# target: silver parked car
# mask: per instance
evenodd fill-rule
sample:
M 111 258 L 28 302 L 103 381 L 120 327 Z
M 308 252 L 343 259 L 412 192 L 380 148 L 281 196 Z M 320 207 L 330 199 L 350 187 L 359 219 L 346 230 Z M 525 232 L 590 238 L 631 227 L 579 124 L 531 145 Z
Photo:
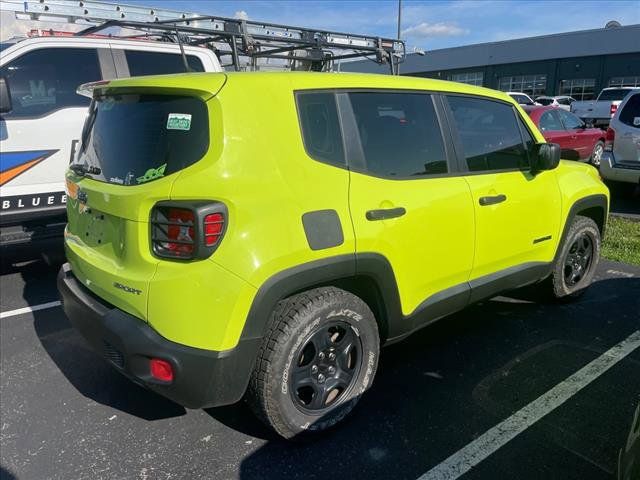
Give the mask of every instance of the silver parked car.
M 535 102 L 545 106 L 552 106 L 560 108 L 569 111 L 572 103 L 576 101 L 573 97 L 567 96 L 540 96 L 535 99 Z
M 601 176 L 605 179 L 636 184 L 640 184 L 640 89 L 635 89 L 624 98 L 611 121 L 605 137 L 605 150 L 602 156 L 600 168 Z

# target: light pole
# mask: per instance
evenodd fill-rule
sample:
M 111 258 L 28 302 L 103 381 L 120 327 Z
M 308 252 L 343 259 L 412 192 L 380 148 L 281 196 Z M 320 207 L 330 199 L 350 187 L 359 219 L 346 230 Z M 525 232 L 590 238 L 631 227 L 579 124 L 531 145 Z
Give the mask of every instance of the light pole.
M 402 4 L 402 0 L 398 0 L 398 14 L 397 35 L 397 39 L 400 40 L 401 36 L 401 18 Z M 399 76 L 400 64 L 398 61 L 396 73 L 397 72 Z M 393 58 L 391 60 L 393 63 Z
M 401 16 L 402 4 L 402 0 L 398 0 L 398 12 L 397 31 L 397 39 L 400 39 L 401 35 Z

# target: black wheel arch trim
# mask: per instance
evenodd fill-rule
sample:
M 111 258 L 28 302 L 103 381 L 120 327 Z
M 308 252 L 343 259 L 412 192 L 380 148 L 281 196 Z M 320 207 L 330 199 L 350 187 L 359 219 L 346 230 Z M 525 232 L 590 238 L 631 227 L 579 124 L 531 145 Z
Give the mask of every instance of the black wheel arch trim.
M 259 289 L 252 304 L 240 339 L 261 338 L 266 330 L 271 313 L 279 301 L 290 296 L 312 288 L 328 285 L 335 285 L 340 286 L 340 282 L 361 278 L 366 278 L 376 286 L 378 294 L 382 300 L 377 311 L 383 317 L 378 320 L 386 323 L 391 319 L 402 318 L 400 298 L 394 273 L 390 263 L 383 255 L 375 253 L 363 253 L 359 254 L 346 254 L 313 261 L 282 271 L 268 279 Z
M 393 269 L 386 256 L 376 253 L 361 253 L 340 255 L 306 263 L 281 272 L 268 279 L 259 289 L 252 304 L 241 335 L 241 340 L 263 338 L 272 312 L 279 301 L 308 289 L 331 285 L 345 288 L 341 282 L 366 279 L 376 290 L 375 295 L 378 305 L 373 305 L 371 299 L 365 299 L 376 315 L 383 343 L 393 342 L 432 322 L 462 309 L 468 305 L 510 288 L 515 288 L 541 280 L 550 272 L 551 264 L 539 262 L 526 263 L 493 274 L 456 285 L 428 297 L 409 315 L 403 315 L 398 287 Z
M 604 239 L 608 215 L 608 199 L 606 195 L 602 194 L 594 194 L 582 198 L 573 203 L 565 219 L 562 231 L 554 260 L 554 264 L 560 255 L 570 227 L 573 221 L 578 214 L 594 209 L 602 209 L 602 219 L 596 219 L 592 218 L 600 228 L 601 240 Z

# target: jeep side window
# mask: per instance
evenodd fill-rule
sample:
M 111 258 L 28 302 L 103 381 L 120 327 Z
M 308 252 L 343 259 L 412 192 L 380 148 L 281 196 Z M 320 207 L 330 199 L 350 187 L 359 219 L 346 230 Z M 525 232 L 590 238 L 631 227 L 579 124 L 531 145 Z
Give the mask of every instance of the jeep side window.
M 529 169 L 528 153 L 524 144 L 516 116 L 512 106 L 502 102 L 462 96 L 447 96 L 448 102 L 452 112 L 464 153 L 468 169 L 473 172 L 524 169 Z
M 90 103 L 90 99 L 76 94 L 76 89 L 81 84 L 102 79 L 96 48 L 47 48 L 30 51 L 0 68 L 0 76 L 6 77 L 10 88 L 13 108 L 12 112 L 2 115 L 5 119 L 43 116 L 60 109 L 74 107 L 85 107 Z
M 349 96 L 358 128 L 367 171 L 377 176 L 404 178 L 424 175 L 448 173 L 443 139 L 431 96 L 427 94 L 402 93 L 352 92 Z
M 298 93 L 297 98 L 297 103 L 303 138 L 305 148 L 309 156 L 317 160 L 334 165 L 345 166 L 345 161 L 342 138 L 334 93 Z
M 125 50 L 125 54 L 131 76 L 157 75 L 162 74 L 181 73 L 185 71 L 184 63 L 181 54 L 132 50 Z M 200 59 L 193 55 L 186 55 L 188 63 L 192 71 L 199 72 L 205 72 L 204 67 Z

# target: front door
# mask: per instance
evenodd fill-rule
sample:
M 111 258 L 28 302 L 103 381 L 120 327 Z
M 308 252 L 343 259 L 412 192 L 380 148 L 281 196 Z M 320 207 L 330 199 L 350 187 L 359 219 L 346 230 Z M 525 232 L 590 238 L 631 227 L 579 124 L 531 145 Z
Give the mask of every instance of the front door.
M 376 252 L 387 258 L 394 271 L 404 316 L 413 313 L 421 303 L 439 293 L 444 292 L 439 298 L 453 295 L 461 291 L 466 304 L 467 281 L 472 265 L 474 250 L 474 213 L 469 188 L 463 177 L 448 176 L 449 170 L 444 143 L 432 95 L 419 93 L 391 93 L 387 92 L 357 92 L 341 94 L 341 105 L 347 103 L 356 131 L 359 161 L 351 162 L 350 207 L 358 254 Z
M 472 97 L 450 95 L 447 99 L 457 130 L 458 143 L 467 171 L 465 178 L 472 192 L 476 223 L 476 249 L 471 277 L 471 281 L 490 276 L 501 276 L 508 268 L 510 273 L 518 269 L 524 269 L 539 262 L 549 263 L 554 255 L 560 223 L 560 193 L 554 171 L 542 172 L 534 175 L 530 172 L 528 154 L 535 141 L 527 126 L 513 106 L 499 101 Z

